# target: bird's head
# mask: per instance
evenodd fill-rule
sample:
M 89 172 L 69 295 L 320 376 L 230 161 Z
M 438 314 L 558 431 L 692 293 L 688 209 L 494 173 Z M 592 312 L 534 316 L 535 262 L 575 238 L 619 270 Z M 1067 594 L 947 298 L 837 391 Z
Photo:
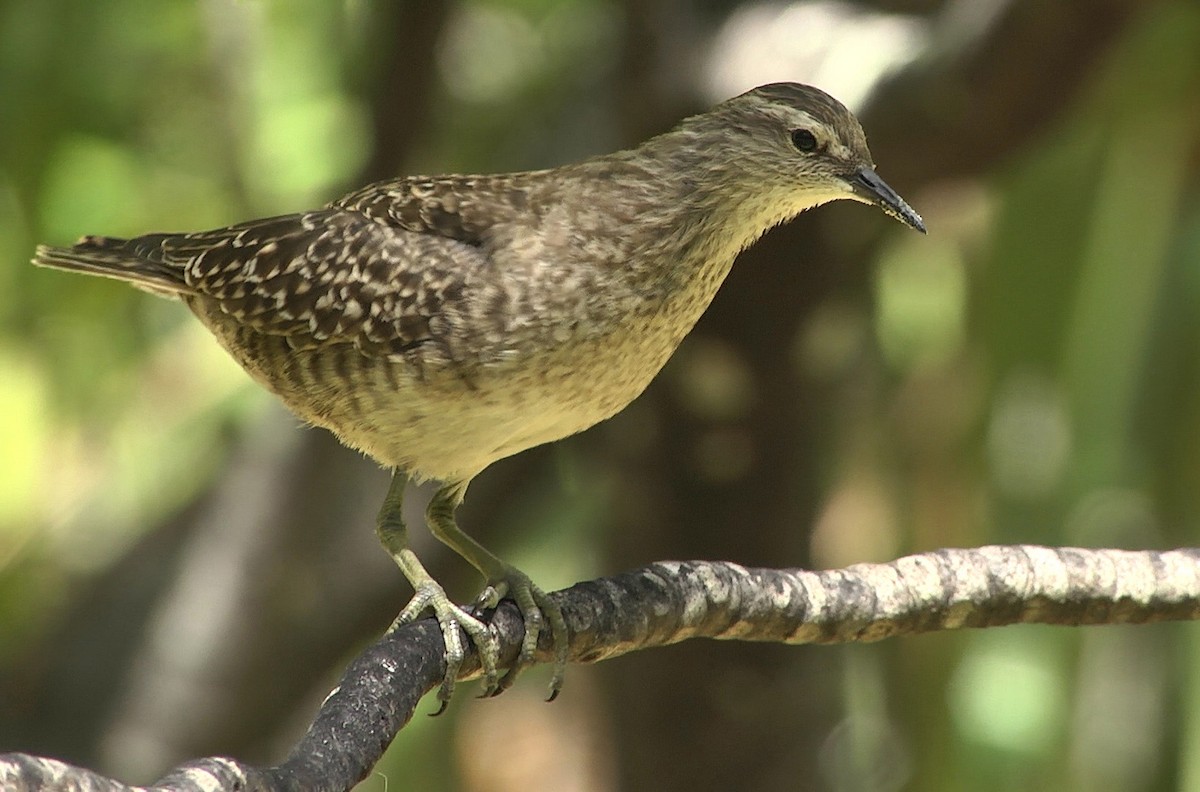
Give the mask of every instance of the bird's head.
M 845 106 L 818 88 L 792 83 L 776 83 L 759 87 L 724 102 L 708 112 L 685 120 L 675 132 L 683 136 L 695 167 L 713 171 L 716 181 L 734 194 L 724 196 L 742 203 L 743 221 L 769 227 L 804 210 L 832 200 L 850 199 L 878 206 L 889 215 L 924 234 L 924 220 L 877 175 L 861 124 Z

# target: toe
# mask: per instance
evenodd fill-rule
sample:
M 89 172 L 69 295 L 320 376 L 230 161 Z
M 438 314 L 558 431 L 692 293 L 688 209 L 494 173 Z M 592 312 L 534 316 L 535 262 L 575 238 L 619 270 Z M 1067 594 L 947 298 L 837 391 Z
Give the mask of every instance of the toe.
M 548 701 L 552 701 L 558 696 L 564 681 L 569 649 L 569 638 L 565 619 L 561 609 L 549 596 L 542 592 L 537 591 L 540 596 L 538 603 L 550 629 L 554 654 L 553 673 L 549 688 Z

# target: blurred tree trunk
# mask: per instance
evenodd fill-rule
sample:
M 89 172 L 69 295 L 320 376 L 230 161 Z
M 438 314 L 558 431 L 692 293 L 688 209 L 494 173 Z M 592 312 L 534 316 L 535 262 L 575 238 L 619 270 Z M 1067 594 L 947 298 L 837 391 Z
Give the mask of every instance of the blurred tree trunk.
M 604 434 L 622 474 L 616 523 L 608 536 L 613 568 L 627 568 L 654 558 L 714 558 L 768 566 L 808 565 L 808 535 L 795 527 L 812 525 L 826 487 L 823 467 L 833 451 L 827 429 L 847 391 L 805 382 L 794 362 L 797 335 L 813 308 L 834 294 L 869 312 L 868 270 L 887 219 L 866 214 L 861 207 L 833 206 L 772 232 L 742 256 L 710 309 L 645 397 L 629 409 L 636 418 L 626 425 L 614 421 Z M 602 666 L 615 726 L 621 788 L 668 790 L 721 789 L 794 790 L 826 787 L 817 777 L 818 756 L 842 716 L 842 649 L 689 644 Z M 1088 13 L 1029 0 L 1013 4 L 984 38 L 960 52 L 921 64 L 882 89 L 864 119 L 874 154 L 889 182 L 912 200 L 922 186 L 943 178 L 977 178 L 1050 125 L 1087 80 L 1090 68 L 1135 14 L 1138 4 L 1108 1 Z M 679 4 L 627 0 L 628 51 L 623 74 L 625 105 L 638 111 L 627 127 L 659 132 L 692 107 L 679 107 L 677 95 L 652 95 L 669 81 L 656 71 L 678 61 L 652 54 L 679 50 L 678 28 L 654 24 Z M 700 414 L 688 392 L 704 385 L 704 361 L 714 359 L 738 368 L 750 396 L 733 414 Z M 851 387 L 876 392 L 885 379 L 877 358 L 862 363 Z M 852 223 L 863 229 L 854 245 L 836 232 Z M 629 436 L 650 432 L 653 441 L 640 444 Z M 686 18 L 682 30 L 698 28 Z
M 618 461 L 620 497 L 609 539 L 612 568 L 628 568 L 651 558 L 716 558 L 767 566 L 802 566 L 807 562 L 806 536 L 794 528 L 811 524 L 820 490 L 818 470 L 822 408 L 817 394 L 806 393 L 789 358 L 800 319 L 829 293 L 831 273 L 844 263 L 814 252 L 811 218 L 803 218 L 744 254 L 708 313 L 643 399 L 632 407 L 636 420 L 609 427 L 606 434 L 620 449 L 629 446 L 621 434 L 651 428 L 652 443 Z M 821 681 L 831 679 L 836 656 L 828 651 L 765 646 L 695 644 L 667 649 L 602 667 L 614 721 L 622 789 L 794 789 L 837 714 L 836 690 Z M 684 17 L 676 2 L 626 2 L 628 26 L 622 91 L 631 141 L 674 125 L 680 116 L 704 108 L 669 82 L 680 50 L 702 51 L 700 21 Z M 705 359 L 739 369 L 717 373 L 747 383 L 748 394 L 717 414 L 696 414 L 687 393 L 703 384 Z M 692 41 L 679 42 L 680 30 L 692 32 Z M 723 460 L 731 468 L 708 472 Z

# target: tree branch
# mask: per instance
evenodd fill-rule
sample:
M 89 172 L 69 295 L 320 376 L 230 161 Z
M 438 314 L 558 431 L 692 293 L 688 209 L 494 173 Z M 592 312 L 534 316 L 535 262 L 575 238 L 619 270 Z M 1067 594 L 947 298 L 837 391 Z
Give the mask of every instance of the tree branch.
M 582 583 L 552 595 L 562 606 L 570 631 L 571 661 L 589 664 L 630 652 L 699 637 L 794 644 L 874 641 L 900 634 L 1024 623 L 1069 625 L 1118 624 L 1200 619 L 1200 547 L 1160 552 L 1045 547 L 1020 545 L 944 550 L 910 556 L 885 564 L 862 564 L 830 571 L 751 569 L 727 562 L 662 562 L 613 577 Z M 156 790 L 345 790 L 366 776 L 396 734 L 410 720 L 421 697 L 439 683 L 443 672 L 441 636 L 430 618 L 379 639 L 352 662 L 305 735 L 282 764 L 265 770 L 218 757 L 183 764 L 152 787 Z M 22 754 L 0 755 L 0 787 L 6 790 L 140 790 L 62 762 Z M 515 658 L 523 632 L 517 608 L 505 601 L 493 616 L 506 664 Z M 479 668 L 472 661 L 464 670 L 463 679 L 477 675 Z M 547 635 L 538 659 L 551 658 Z

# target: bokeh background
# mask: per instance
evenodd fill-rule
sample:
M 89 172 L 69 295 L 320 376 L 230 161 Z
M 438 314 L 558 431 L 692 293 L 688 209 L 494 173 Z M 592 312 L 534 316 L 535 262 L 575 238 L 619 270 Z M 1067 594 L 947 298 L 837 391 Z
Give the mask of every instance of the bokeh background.
M 617 418 L 582 435 L 495 465 L 472 486 L 461 522 L 548 588 L 666 558 L 718 558 L 765 566 L 837 566 L 942 547 L 1005 543 L 1161 548 L 1199 543 L 1200 512 L 1200 5 L 1193 0 L 795 0 L 394 0 L 0 0 L 0 750 L 37 751 L 145 783 L 186 757 L 224 753 L 263 763 L 281 758 L 349 657 L 387 625 L 408 594 L 371 530 L 387 475 L 317 430 L 306 430 L 248 381 L 181 306 L 118 284 L 29 267 L 35 242 L 67 243 L 82 234 L 191 230 L 312 207 L 364 182 L 402 173 L 511 170 L 550 166 L 632 144 L 717 101 L 763 81 L 818 83 L 862 116 L 881 174 L 927 218 L 924 239 L 860 204 L 829 205 L 776 230 L 743 256 L 706 316 L 646 394 Z M 362 790 L 1200 790 L 1200 629 L 1191 625 L 1081 629 L 1025 627 L 899 639 L 872 646 L 788 647 L 693 642 L 570 671 L 563 697 L 545 706 L 543 668 L 496 701 L 474 701 L 468 684 L 443 718 L 416 717 Z M 419 551 L 458 597 L 469 598 L 479 581 L 419 530 Z

